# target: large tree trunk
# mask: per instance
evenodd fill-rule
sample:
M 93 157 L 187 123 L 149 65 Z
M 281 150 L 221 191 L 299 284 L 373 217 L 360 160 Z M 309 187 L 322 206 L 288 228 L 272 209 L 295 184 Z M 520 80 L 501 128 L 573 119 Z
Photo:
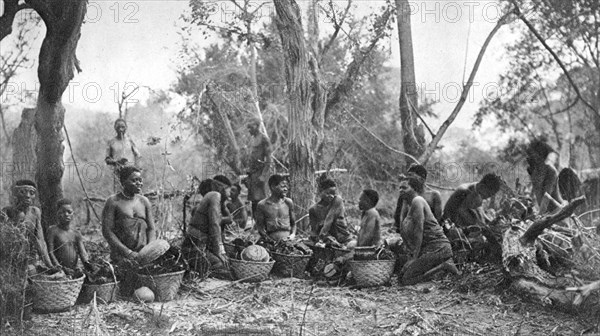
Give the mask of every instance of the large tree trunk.
M 289 100 L 288 104 L 289 132 L 289 163 L 291 190 L 291 196 L 300 212 L 297 217 L 304 215 L 313 202 L 314 188 L 314 157 L 311 140 L 311 84 L 308 63 L 308 54 L 306 49 L 302 25 L 300 8 L 294 0 L 274 0 L 277 16 L 276 22 L 280 34 L 285 61 L 286 83 Z
M 416 122 L 413 117 L 413 111 L 417 112 L 418 104 L 418 97 L 416 89 L 416 79 L 414 67 L 414 62 L 410 13 L 410 9 L 408 0 L 396 0 L 398 33 L 400 54 L 401 82 L 399 105 L 402 133 L 402 141 L 404 150 L 409 154 L 416 157 L 420 156 L 423 150 L 424 140 L 415 134 Z
M 13 181 L 24 179 L 34 180 L 36 175 L 36 150 L 37 134 L 34 127 L 35 117 L 35 109 L 31 108 L 24 108 L 22 112 L 21 121 L 17 128 L 14 130 L 13 137 L 13 151 L 12 155 L 13 159 L 13 168 L 12 177 Z
M 64 151 L 62 130 L 65 110 L 62 104 L 62 96 L 74 74 L 74 69 L 79 67 L 75 54 L 86 9 L 87 1 L 83 0 L 71 0 L 66 2 L 54 1 L 36 2 L 32 5 L 42 18 L 47 28 L 47 32 L 42 44 L 39 59 L 38 75 L 40 86 L 36 110 L 35 127 L 38 135 L 37 146 L 37 172 L 36 177 L 42 211 L 42 222 L 45 228 L 55 223 L 55 204 L 63 195 L 61 181 L 64 170 L 63 155 Z

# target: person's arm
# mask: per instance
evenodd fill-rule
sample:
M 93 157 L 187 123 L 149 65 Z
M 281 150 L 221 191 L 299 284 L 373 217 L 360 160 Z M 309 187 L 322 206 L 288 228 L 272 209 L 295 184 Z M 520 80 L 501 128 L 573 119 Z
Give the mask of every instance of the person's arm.
M 256 228 L 261 237 L 265 238 L 269 238 L 268 237 L 266 230 L 266 220 L 264 211 L 263 207 L 264 205 L 265 204 L 259 203 L 256 208 L 255 220 L 256 222 Z
M 116 162 L 113 157 L 112 148 L 112 140 L 109 140 L 107 144 L 107 148 L 105 161 L 107 165 L 115 165 L 116 163 Z
M 394 214 L 394 226 L 397 233 L 401 232 L 400 231 L 401 225 L 401 220 L 400 220 L 402 208 L 403 201 L 401 195 L 399 195 L 397 201 L 396 208 Z
M 55 248 L 54 243 L 55 238 L 56 236 L 56 232 L 54 227 L 51 227 L 48 231 L 48 249 L 49 257 L 53 265 L 60 266 L 60 264 L 57 259 L 54 253 Z
M 263 134 L 263 141 L 264 155 L 265 155 L 264 159 L 267 169 L 269 169 L 272 163 L 272 150 L 270 142 L 266 135 Z
M 311 230 L 311 237 L 318 239 L 319 233 L 320 232 L 319 223 L 315 210 L 314 206 L 309 208 L 309 226 Z
M 83 237 L 80 232 L 76 232 L 76 244 L 78 252 L 78 254 L 81 260 L 84 265 L 89 263 L 89 256 L 83 242 Z
M 221 214 L 221 225 L 227 225 L 233 223 L 233 217 L 227 205 L 230 204 L 227 200 L 226 202 L 220 204 Z
M 290 233 L 291 231 L 290 237 L 291 239 L 295 238 L 296 232 L 296 220 L 294 212 L 294 206 L 293 201 L 289 198 L 285 198 L 285 201 L 288 207 L 290 223 Z
M 129 259 L 133 259 L 137 258 L 137 252 L 131 250 L 122 243 L 119 238 L 115 235 L 114 231 L 115 225 L 115 217 L 116 205 L 114 200 L 111 196 L 106 202 L 102 214 L 102 233 L 112 250 L 116 250 L 122 255 Z
M 248 212 L 246 208 L 246 204 L 242 203 L 242 206 L 237 211 L 241 212 L 240 213 L 240 218 L 242 222 L 240 226 L 240 228 L 244 229 L 246 227 L 248 219 Z
M 209 202 L 207 212 L 208 210 L 208 231 L 209 241 L 214 243 L 208 245 L 212 248 L 212 252 L 216 255 L 221 255 L 225 253 L 224 247 L 222 239 L 221 222 L 221 195 L 215 192 L 215 193 L 208 194 L 204 197 L 209 197 Z
M 134 156 L 134 165 L 137 167 L 139 167 L 140 159 L 141 161 L 141 156 L 133 140 L 131 138 L 130 140 L 131 150 Z
M 49 256 L 47 247 L 46 242 L 44 238 L 43 229 L 41 223 L 41 211 L 35 207 L 36 217 L 36 239 L 38 252 L 43 262 L 49 267 L 54 267 L 53 263 Z
M 319 237 L 323 238 L 328 234 L 334 222 L 339 216 L 343 211 L 343 201 L 340 196 L 336 196 L 333 200 L 330 208 L 323 223 L 323 226 L 320 231 Z
M 563 204 L 563 200 L 560 194 L 557 190 L 558 173 L 554 167 L 549 165 L 546 165 L 545 173 L 542 186 L 543 190 L 540 194 L 542 195 L 542 199 L 540 203 L 539 212 L 541 215 L 547 212 L 550 201 L 547 197 L 544 197 L 545 193 L 547 193 L 553 197 L 559 204 Z
M 412 259 L 417 259 L 420 254 L 421 245 L 423 240 L 423 230 L 425 217 L 424 213 L 425 211 L 424 206 L 428 206 L 427 205 L 424 199 L 420 197 L 415 197 L 411 204 L 410 212 L 412 221 L 411 230 L 410 229 L 411 235 L 412 244 L 414 247 L 412 255 Z
M 144 205 L 145 209 L 145 214 L 147 226 L 146 228 L 147 242 L 148 244 L 156 239 L 156 233 L 154 220 L 153 215 L 152 207 L 150 202 L 149 199 L 144 196 L 141 196 L 143 205 Z
M 434 216 L 438 222 L 440 222 L 442 215 L 442 204 L 441 195 L 440 193 L 436 191 L 432 191 L 432 204 L 433 208 L 431 209 L 433 213 Z
M 458 189 L 452 193 L 445 205 L 442 216 L 442 220 L 448 219 L 452 221 L 452 222 L 456 222 L 457 218 L 462 215 L 461 207 L 465 200 L 468 194 L 468 191 L 464 189 Z M 458 224 L 457 222 L 453 224 Z

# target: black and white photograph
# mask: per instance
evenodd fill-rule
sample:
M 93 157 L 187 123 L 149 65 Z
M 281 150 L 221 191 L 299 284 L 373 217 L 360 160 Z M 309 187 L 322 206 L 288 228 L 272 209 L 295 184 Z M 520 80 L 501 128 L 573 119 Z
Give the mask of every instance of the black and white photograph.
M 600 2 L 589 0 L 0 0 L 0 335 L 179 336 L 191 335 L 250 336 L 600 335 Z

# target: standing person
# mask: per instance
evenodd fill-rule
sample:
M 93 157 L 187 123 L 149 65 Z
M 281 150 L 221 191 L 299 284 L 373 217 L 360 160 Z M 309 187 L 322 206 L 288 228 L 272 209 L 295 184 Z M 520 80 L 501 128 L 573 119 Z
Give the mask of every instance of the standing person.
M 542 214 L 556 210 L 556 205 L 543 195 L 547 193 L 559 203 L 564 203 L 558 188 L 558 172 L 554 165 L 547 161 L 551 155 L 555 155 L 555 152 L 550 145 L 541 140 L 533 140 L 530 144 L 526 151 L 528 167 L 527 170 L 530 176 L 533 188 L 533 194 L 539 209 L 539 213 Z
M 255 217 L 257 230 L 263 239 L 270 241 L 277 241 L 288 238 L 293 240 L 296 232 L 295 217 L 293 211 L 293 201 L 287 197 L 288 187 L 288 182 L 283 176 L 276 174 L 269 177 L 268 184 L 272 194 L 269 197 L 259 202 L 256 209 Z
M 441 195 L 437 190 L 428 189 L 424 192 L 423 197 L 427 202 L 438 223 L 441 221 L 443 210 L 442 204 Z M 425 167 L 421 165 L 417 164 L 412 164 L 409 168 L 407 174 L 408 177 L 418 177 L 422 179 L 425 184 L 428 174 L 428 173 Z M 394 217 L 394 222 L 397 232 L 399 232 L 400 226 L 406 214 L 403 214 L 401 210 L 403 209 L 402 202 L 403 198 L 402 195 L 399 195 L 395 212 Z
M 228 273 L 228 263 L 223 240 L 223 209 L 230 193 L 231 183 L 228 178 L 221 175 L 219 178 L 204 180 L 201 184 L 203 198 L 194 209 L 192 217 L 186 232 L 182 246 L 182 251 L 192 270 L 203 273 L 209 270 L 219 274 L 224 274 Z
M 309 210 L 309 222 L 311 230 L 311 239 L 315 241 L 321 240 L 331 235 L 340 244 L 345 245 L 351 242 L 352 238 L 346 222 L 343 200 L 337 193 L 337 186 L 335 182 L 329 178 L 325 178 L 319 182 L 318 190 L 320 201 L 314 205 Z
M 455 266 L 450 262 L 453 254 L 450 243 L 422 195 L 424 191 L 424 183 L 422 179 L 417 177 L 409 177 L 401 182 L 400 189 L 403 200 L 403 207 L 407 208 L 406 216 L 401 224 L 400 233 L 403 239 L 402 250 L 409 256 L 400 273 L 401 283 L 407 285 L 424 281 L 437 271 L 445 270 L 455 274 L 459 273 Z
M 246 227 L 248 216 L 245 204 L 240 200 L 241 187 L 242 186 L 238 183 L 232 185 L 231 190 L 231 200 L 226 205 L 228 209 L 231 214 L 233 220 L 241 230 Z
M 147 244 L 155 240 L 155 229 L 152 209 L 150 201 L 145 196 L 141 195 L 143 183 L 141 172 L 138 168 L 131 166 L 126 166 L 119 170 L 120 183 L 124 186 L 122 191 L 109 197 L 106 202 L 102 214 L 102 232 L 110 247 L 111 251 L 110 256 L 113 261 L 118 262 L 124 259 L 136 260 L 138 256 L 138 252 Z
M 258 202 L 266 198 L 267 196 L 267 180 L 272 162 L 271 154 L 272 152 L 270 143 L 268 137 L 260 131 L 260 121 L 257 119 L 253 119 L 247 126 L 250 134 L 252 136 L 250 144 L 251 148 L 248 171 L 247 185 L 248 189 L 248 198 L 252 204 L 252 212 L 254 216 Z
M 502 182 L 499 176 L 491 173 L 485 175 L 478 183 L 469 183 L 459 186 L 451 195 L 445 205 L 442 217 L 442 221 L 449 220 L 459 228 L 471 226 L 480 226 L 491 220 L 484 212 L 482 206 L 483 200 L 491 197 L 499 191 Z
M 58 221 L 57 225 L 52 226 L 48 231 L 48 248 L 50 257 L 55 265 L 59 265 L 65 268 L 73 270 L 77 268 L 78 259 L 81 259 L 83 265 L 89 267 L 89 258 L 83 242 L 83 238 L 80 232 L 76 231 L 71 227 L 71 223 L 73 216 L 73 212 L 72 202 L 67 199 L 62 199 L 57 202 L 57 217 Z
M 34 267 L 41 263 L 47 267 L 52 268 L 54 265 L 49 256 L 41 222 L 41 210 L 37 207 L 33 205 L 37 192 L 36 184 L 32 181 L 28 180 L 18 180 L 12 189 L 15 200 L 15 205 L 4 208 L 3 211 L 7 218 L 8 222 L 21 228 L 25 231 L 29 244 L 28 265 Z
M 121 167 L 127 165 L 132 165 L 139 167 L 141 157 L 134 143 L 126 133 L 127 127 L 126 120 L 119 118 L 114 122 L 114 128 L 116 132 L 116 136 L 108 142 L 105 161 L 108 165 L 112 166 L 117 170 Z

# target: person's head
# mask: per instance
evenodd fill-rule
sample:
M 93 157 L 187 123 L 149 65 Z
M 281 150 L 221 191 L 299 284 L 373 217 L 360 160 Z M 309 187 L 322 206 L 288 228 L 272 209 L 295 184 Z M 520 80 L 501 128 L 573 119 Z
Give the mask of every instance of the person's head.
M 17 180 L 13 188 L 13 192 L 15 199 L 17 207 L 27 207 L 32 206 L 37 193 L 37 187 L 34 181 L 28 180 Z
M 204 196 L 209 192 L 213 191 L 217 191 L 217 185 L 215 181 L 211 179 L 205 179 L 200 182 L 198 189 L 199 193 L 203 196 Z
M 216 186 L 222 197 L 222 201 L 224 201 L 230 197 L 230 193 L 232 185 L 230 179 L 223 175 L 217 175 L 212 178 L 216 182 Z
M 57 214 L 58 224 L 62 226 L 68 226 L 72 220 L 73 215 L 74 211 L 73 209 L 71 200 L 64 198 L 60 200 L 57 203 L 56 210 L 57 208 Z
M 121 135 L 125 133 L 127 129 L 127 124 L 125 120 L 121 118 L 118 119 L 114 121 L 114 128 L 117 133 L 117 134 Z
M 368 210 L 375 207 L 377 204 L 379 200 L 379 195 L 377 191 L 370 189 L 364 189 L 360 195 L 358 205 L 359 209 L 363 211 Z
M 232 185 L 231 190 L 231 199 L 233 200 L 238 199 L 242 189 L 240 184 L 238 183 L 236 183 Z
M 319 196 L 320 198 L 327 203 L 331 202 L 336 197 L 337 191 L 337 187 L 336 183 L 332 179 L 326 178 L 321 180 L 320 179 L 318 188 Z
M 132 195 L 133 194 L 141 193 L 143 185 L 143 180 L 141 174 L 141 170 L 134 166 L 123 166 L 119 171 L 119 179 L 125 193 Z
M 555 152 L 553 148 L 543 139 L 534 139 L 529 145 L 527 149 L 527 162 L 531 165 L 538 165 L 543 164 L 546 160 L 549 154 Z
M 253 136 L 257 135 L 259 133 L 260 125 L 260 121 L 257 119 L 252 119 L 248 122 L 247 127 L 248 129 L 250 134 Z
M 491 197 L 499 191 L 502 181 L 498 175 L 491 173 L 484 175 L 484 177 L 476 184 L 476 189 L 480 196 L 484 199 Z
M 413 164 L 409 167 L 408 171 L 408 175 L 411 176 L 417 176 L 421 178 L 425 181 L 427 178 L 428 173 L 426 169 L 423 165 L 417 164 Z
M 284 176 L 277 174 L 273 174 L 268 180 L 268 185 L 271 191 L 271 194 L 277 197 L 282 198 L 286 196 L 289 188 L 287 180 Z
M 411 200 L 418 195 L 424 193 L 424 181 L 421 177 L 417 176 L 410 176 L 401 180 L 399 188 L 401 197 L 406 200 Z

